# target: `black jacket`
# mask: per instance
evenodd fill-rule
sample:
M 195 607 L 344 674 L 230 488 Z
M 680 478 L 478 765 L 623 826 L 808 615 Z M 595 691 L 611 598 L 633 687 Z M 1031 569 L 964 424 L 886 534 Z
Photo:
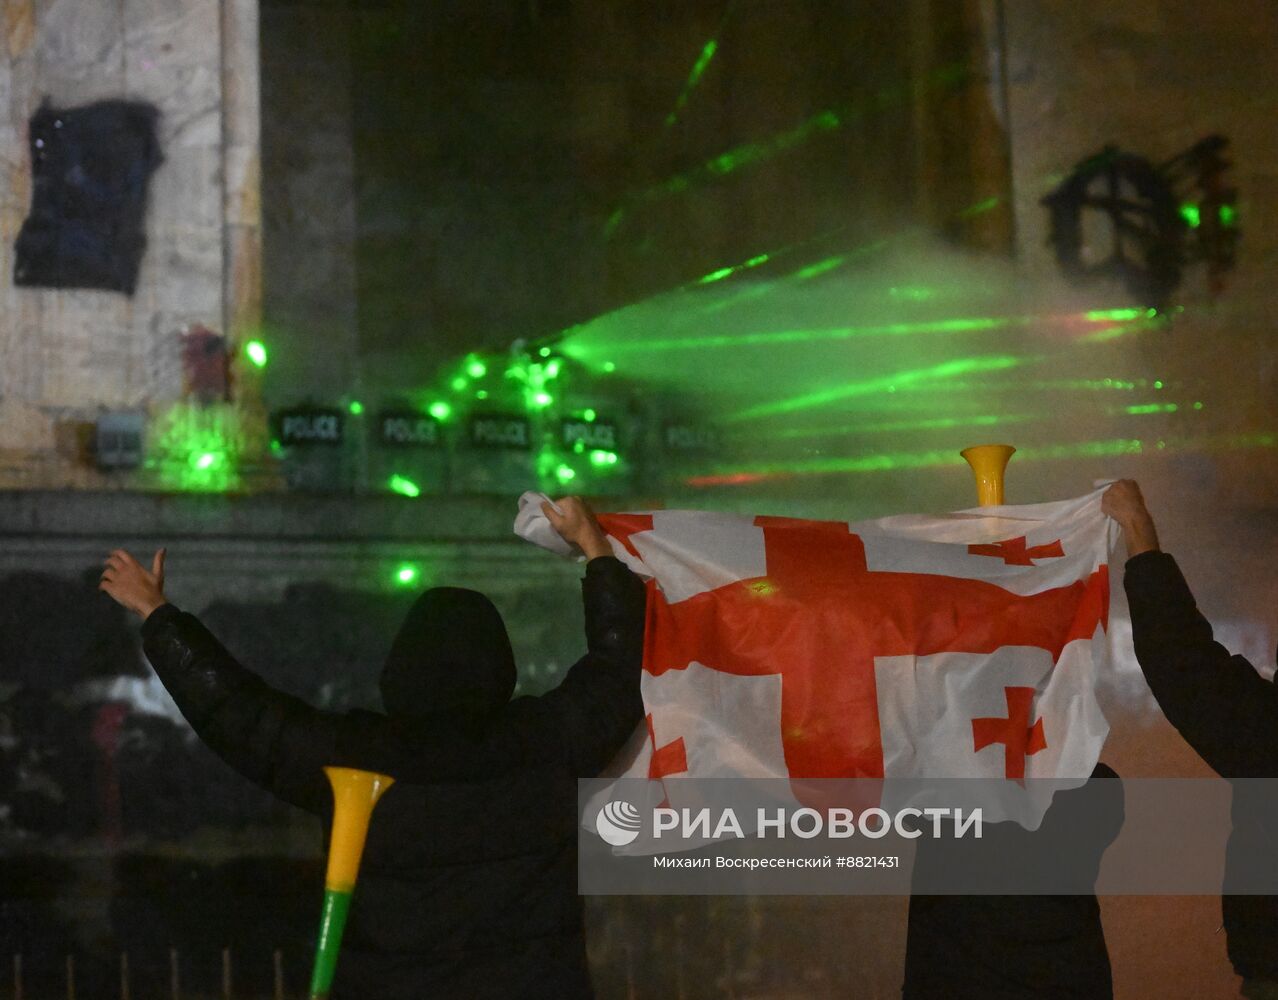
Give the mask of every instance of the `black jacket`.
M 1058 791 L 1039 828 L 1033 832 L 1009 821 L 986 825 L 981 840 L 918 840 L 913 883 L 927 887 L 947 885 L 949 872 L 963 885 L 979 871 L 981 883 L 1013 895 L 912 895 L 909 903 L 903 1000 L 1025 1000 L 1031 998 L 1102 1000 L 1113 996 L 1111 968 L 1096 897 L 1092 892 L 1104 851 L 1120 831 L 1125 813 L 1122 783 L 1110 767 L 1098 763 L 1089 781 L 1078 788 Z M 1059 885 L 1074 886 L 1074 895 L 1047 894 L 1044 889 Z
M 1130 606 L 1135 652 L 1146 679 L 1163 713 L 1189 744 L 1218 774 L 1227 779 L 1278 778 L 1278 687 L 1261 677 L 1245 658 L 1234 655 L 1214 640 L 1211 626 L 1198 610 L 1191 592 L 1172 555 L 1152 550 L 1127 561 L 1124 584 Z M 1237 971 L 1245 977 L 1278 978 L 1278 896 L 1225 895 L 1222 906 L 1229 955 Z M 1225 889 L 1248 860 L 1273 859 L 1278 846 L 1278 831 L 1273 822 L 1273 803 L 1260 801 L 1245 785 L 1237 785 L 1233 797 L 1233 828 L 1226 854 Z
M 332 800 L 322 766 L 343 765 L 386 773 L 397 779 L 374 810 L 332 994 L 335 999 L 590 997 L 580 901 L 576 891 L 576 778 L 598 774 L 643 718 L 640 685 L 645 596 L 643 585 L 617 559 L 597 558 L 588 562 L 583 587 L 588 651 L 552 693 L 509 700 L 515 677 L 509 642 L 497 611 L 481 594 L 441 588 L 423 594 L 400 629 L 382 675 L 382 695 L 391 714 L 323 712 L 272 688 L 236 661 L 195 617 L 165 604 L 143 623 L 144 651 L 198 736 L 240 773 L 282 798 L 330 822 Z

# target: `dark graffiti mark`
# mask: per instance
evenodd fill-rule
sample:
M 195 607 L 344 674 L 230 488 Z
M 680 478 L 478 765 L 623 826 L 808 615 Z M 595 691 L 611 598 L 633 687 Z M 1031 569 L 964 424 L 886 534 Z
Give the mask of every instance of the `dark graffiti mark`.
M 1161 165 L 1111 146 L 1080 162 L 1065 181 L 1041 201 L 1051 214 L 1051 239 L 1058 262 L 1065 274 L 1078 283 L 1113 277 L 1148 305 L 1162 309 L 1181 282 L 1183 267 L 1194 262 L 1206 262 L 1211 291 L 1223 291 L 1225 273 L 1234 266 L 1238 238 L 1236 190 L 1225 182 L 1230 163 L 1224 155 L 1229 140 L 1214 134 Z

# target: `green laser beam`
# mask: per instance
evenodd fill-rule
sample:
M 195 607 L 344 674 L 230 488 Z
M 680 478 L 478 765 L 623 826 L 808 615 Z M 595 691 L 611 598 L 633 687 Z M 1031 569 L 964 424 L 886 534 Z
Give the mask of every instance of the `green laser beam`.
M 967 380 L 941 383 L 933 385 L 903 386 L 898 389 L 904 393 L 921 391 L 931 393 L 965 393 L 1009 390 L 1014 391 L 1085 391 L 1100 392 L 1110 390 L 1133 391 L 1138 388 L 1148 388 L 1151 384 L 1148 380 L 1098 379 L 1050 379 L 1026 380 L 1018 379 L 1008 381 L 988 380 Z
M 853 397 L 884 391 L 893 391 L 898 386 L 945 379 L 971 372 L 999 370 L 1020 366 L 1028 360 L 1008 355 L 994 355 L 981 357 L 957 359 L 928 367 L 908 370 L 864 380 L 798 396 L 750 407 L 726 418 L 726 422 L 736 422 L 810 409 Z
M 676 99 L 675 106 L 665 119 L 665 127 L 671 127 L 676 123 L 680 114 L 686 105 L 690 95 L 698 84 L 714 57 L 718 49 L 718 42 L 717 37 L 706 42 L 699 55 L 682 90 Z
M 956 456 L 953 448 L 922 451 L 885 452 L 850 456 L 823 458 L 719 470 L 707 475 L 692 476 L 684 481 L 687 485 L 697 487 L 742 484 L 764 480 L 816 475 L 849 474 L 937 467 L 955 467 Z M 1144 445 L 1140 439 L 1110 439 L 1076 443 L 1068 443 L 1018 449 L 1017 461 L 1025 461 L 1085 457 L 1103 457 L 1143 453 Z
M 773 479 L 812 475 L 841 474 L 943 466 L 953 467 L 955 463 L 952 449 L 920 452 L 898 452 L 813 460 L 718 470 L 710 474 L 691 477 L 684 481 L 693 487 L 746 484 Z M 1017 461 L 1021 462 L 1143 454 L 1148 450 L 1165 451 L 1229 451 L 1278 448 L 1278 434 L 1263 432 L 1209 435 L 1160 439 L 1151 447 L 1142 439 L 1118 438 L 1023 447 L 1018 449 Z
M 959 219 L 968 219 L 983 214 L 996 208 L 1002 201 L 1001 196 L 995 195 L 977 202 L 970 206 L 959 211 L 956 216 Z
M 749 347 L 850 339 L 859 337 L 962 333 L 975 332 L 1044 323 L 1059 323 L 1081 319 L 1094 323 L 1108 323 L 1146 317 L 1147 310 L 1097 310 L 1080 315 L 1046 315 L 963 317 L 938 320 L 826 328 L 768 331 L 745 334 L 724 334 L 696 337 L 638 340 L 614 343 L 598 348 L 615 354 L 659 352 L 695 349 Z
M 770 439 L 774 440 L 845 436 L 860 434 L 950 429 L 962 427 L 981 427 L 1030 422 L 1047 418 L 1047 414 L 983 414 L 970 416 L 851 424 L 829 427 L 782 428 L 774 431 L 750 432 L 750 440 Z
M 833 131 L 862 118 L 875 111 L 883 110 L 913 98 L 915 87 L 909 82 L 882 89 L 869 100 L 847 104 L 817 112 L 792 128 L 762 140 L 744 143 L 707 160 L 697 167 L 641 191 L 625 199 L 610 215 L 605 227 L 605 235 L 611 237 L 628 214 L 637 206 L 684 193 L 708 181 L 731 174 L 799 146 L 815 136 Z M 926 83 L 930 86 L 946 86 L 966 80 L 969 70 L 965 63 L 959 62 L 938 69 Z
M 696 284 L 709 284 L 722 280 L 740 272 L 762 265 L 772 259 L 772 254 L 764 253 L 755 256 L 737 265 L 720 268 L 696 280 Z
M 608 345 L 608 350 L 615 354 L 660 352 L 695 349 L 770 346 L 808 342 L 834 341 L 869 336 L 889 336 L 932 333 L 957 333 L 989 330 L 1041 321 L 1042 317 L 974 317 L 922 322 L 760 332 L 748 334 L 728 334 L 697 337 L 636 341 Z
M 1119 309 L 1096 310 L 1086 311 L 1082 317 L 1089 322 L 1125 322 L 1143 318 L 1153 318 L 1158 315 L 1157 310 L 1153 308 L 1144 309 L 1140 308 L 1117 308 Z

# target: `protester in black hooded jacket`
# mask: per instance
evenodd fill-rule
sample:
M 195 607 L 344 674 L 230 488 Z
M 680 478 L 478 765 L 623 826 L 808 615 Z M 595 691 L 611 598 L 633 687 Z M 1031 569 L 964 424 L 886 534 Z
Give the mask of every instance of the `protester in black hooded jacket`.
M 510 698 L 517 678 L 512 650 L 500 615 L 488 599 L 473 591 L 438 587 L 423 594 L 410 611 L 391 647 L 379 684 L 386 712 L 323 712 L 272 688 L 237 662 L 196 618 L 168 603 L 163 593 L 163 550 L 157 552 L 149 573 L 122 549 L 111 553 L 100 588 L 143 617 L 143 649 L 196 734 L 236 770 L 273 793 L 331 823 L 331 795 L 322 767 L 334 764 L 385 773 L 398 780 L 381 798 L 372 819 L 332 992 L 332 998 L 582 998 L 592 996 L 585 955 L 580 897 L 576 891 L 576 778 L 601 771 L 641 721 L 640 674 L 645 601 L 644 585 L 616 560 L 586 504 L 570 498 L 543 509 L 560 535 L 579 546 L 589 559 L 583 584 L 588 651 L 556 689 L 540 697 Z
M 1129 557 L 1125 568 L 1124 585 L 1130 607 L 1135 653 L 1151 690 L 1165 716 L 1206 763 L 1226 779 L 1278 778 L 1278 686 L 1262 677 L 1249 662 L 1214 641 L 1211 625 L 1202 615 L 1174 558 L 1160 549 L 1155 525 L 1135 481 L 1123 480 L 1108 488 L 1101 508 L 1122 527 Z M 1274 797 L 1255 784 L 1235 784 L 1232 809 L 1233 828 L 1226 853 L 1225 889 L 1222 906 L 1229 958 L 1244 981 L 1244 996 L 1278 998 L 1278 896 L 1227 894 L 1243 870 L 1272 870 L 1277 830 Z
M 1105 850 L 1116 837 L 1124 820 L 1124 790 L 1118 775 L 1105 764 L 1096 765 L 1089 780 L 1078 787 L 1057 789 L 1038 829 L 1031 831 L 1012 821 L 985 823 L 980 839 L 917 839 L 907 928 L 902 1000 L 1107 1000 L 1113 996 L 1111 966 L 1094 887 Z M 983 895 L 959 894 L 975 885 L 982 887 Z

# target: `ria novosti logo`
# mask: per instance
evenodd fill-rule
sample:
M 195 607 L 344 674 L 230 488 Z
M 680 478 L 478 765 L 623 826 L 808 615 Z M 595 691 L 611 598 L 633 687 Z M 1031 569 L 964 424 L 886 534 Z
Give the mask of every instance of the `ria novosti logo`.
M 640 812 L 630 803 L 623 800 L 615 800 L 607 803 L 597 814 L 595 825 L 597 833 L 609 846 L 618 847 L 629 845 L 638 837 L 641 827 Z

